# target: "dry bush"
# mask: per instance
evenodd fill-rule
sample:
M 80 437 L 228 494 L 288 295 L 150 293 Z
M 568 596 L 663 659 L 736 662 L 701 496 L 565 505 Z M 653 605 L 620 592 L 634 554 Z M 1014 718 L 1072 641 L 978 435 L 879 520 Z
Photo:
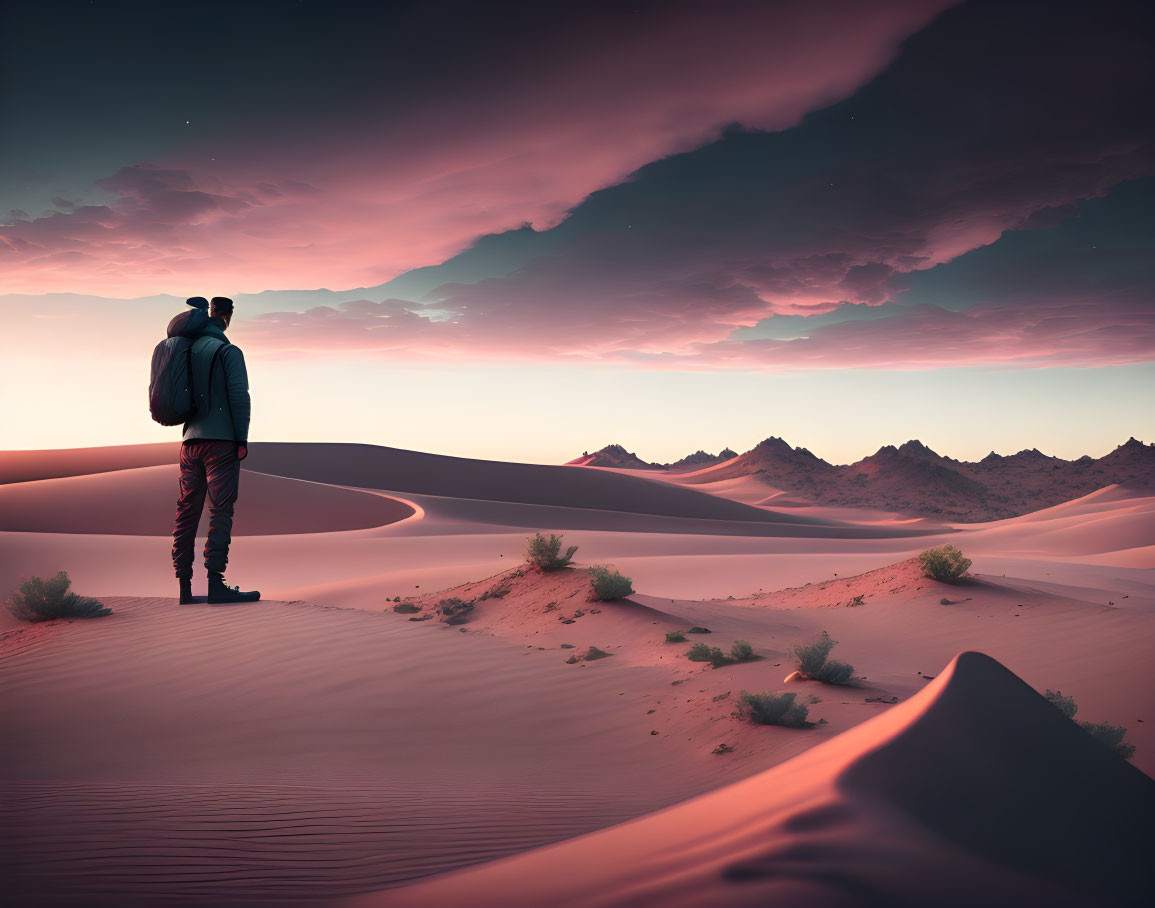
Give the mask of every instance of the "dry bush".
M 589 573 L 592 589 L 597 599 L 604 601 L 611 601 L 627 597 L 634 593 L 631 578 L 624 576 L 615 567 L 602 565 L 594 565 L 589 569 Z
M 71 582 L 66 572 L 60 571 L 53 578 L 45 579 L 34 576 L 22 581 L 16 591 L 11 594 L 6 604 L 10 612 L 20 620 L 34 623 L 64 618 L 94 618 L 111 614 L 111 610 L 95 599 L 81 596 L 69 590 Z
M 804 679 L 839 685 L 849 684 L 853 679 L 853 667 L 849 664 L 827 659 L 829 654 L 837 642 L 824 630 L 816 640 L 809 642 L 795 642 L 790 649 L 796 661 L 798 674 Z
M 850 683 L 853 677 L 853 667 L 849 664 L 829 659 L 814 678 L 820 682 L 837 685 L 845 685 Z
M 609 657 L 611 654 L 595 646 L 590 645 L 586 652 L 580 655 L 576 653 L 571 655 L 567 660 L 567 664 L 574 664 L 579 662 L 592 661 L 604 658 Z
M 1135 746 L 1124 741 L 1127 729 L 1121 726 L 1113 726 L 1107 723 L 1097 723 L 1075 719 L 1078 708 L 1075 698 L 1062 695 L 1060 691 L 1052 691 L 1048 689 L 1044 694 L 1045 698 L 1065 716 L 1073 721 L 1097 740 L 1125 759 L 1129 759 L 1134 754 Z
M 739 714 L 744 718 L 756 724 L 801 728 L 809 727 L 813 724 L 807 720 L 808 712 L 807 706 L 797 702 L 797 694 L 790 692 L 769 692 L 758 694 L 742 691 L 740 695 Z
M 1061 694 L 1061 691 L 1052 691 L 1048 689 L 1044 695 L 1047 700 L 1068 718 L 1073 719 L 1078 709 L 1077 704 L 1073 697 L 1068 697 Z
M 1129 759 L 1134 755 L 1135 745 L 1123 742 L 1127 731 L 1126 727 L 1119 726 L 1113 726 L 1107 723 L 1096 723 L 1078 720 L 1077 724 L 1094 738 L 1109 748 L 1124 759 Z
M 811 678 L 820 671 L 830 652 L 837 642 L 832 639 L 827 632 L 823 631 L 817 640 L 810 642 L 793 642 L 791 649 L 797 664 L 798 671 Z
M 726 664 L 730 661 L 729 657 L 718 647 L 711 647 L 704 643 L 695 643 L 687 653 L 687 657 L 690 661 L 699 662 L 709 662 L 712 666 L 716 668 Z
M 928 549 L 920 553 L 919 559 L 924 575 L 937 581 L 949 583 L 956 583 L 964 576 L 972 564 L 971 560 L 964 557 L 962 552 L 957 547 L 948 544 Z
M 547 537 L 539 532 L 527 539 L 526 557 L 528 561 L 544 571 L 554 571 L 568 566 L 578 546 L 570 546 L 563 555 L 561 551 L 562 537 L 552 533 Z

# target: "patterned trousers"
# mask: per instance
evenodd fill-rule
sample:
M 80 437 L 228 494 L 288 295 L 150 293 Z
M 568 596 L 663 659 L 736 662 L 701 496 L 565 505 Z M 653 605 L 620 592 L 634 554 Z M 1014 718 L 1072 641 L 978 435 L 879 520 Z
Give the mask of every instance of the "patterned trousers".
M 236 442 L 196 439 L 183 443 L 180 456 L 180 491 L 174 524 L 172 558 L 177 579 L 187 580 L 192 578 L 195 538 L 207 494 L 210 507 L 210 523 L 204 553 L 204 564 L 209 573 L 224 573 L 227 562 L 232 529 L 234 504 L 238 495 L 240 465 Z

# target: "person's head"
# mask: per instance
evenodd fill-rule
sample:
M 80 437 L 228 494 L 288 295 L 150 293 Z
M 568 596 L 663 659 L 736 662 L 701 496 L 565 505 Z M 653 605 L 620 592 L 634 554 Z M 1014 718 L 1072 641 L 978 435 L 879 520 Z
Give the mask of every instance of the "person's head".
M 222 320 L 226 329 L 230 324 L 234 309 L 234 304 L 232 299 L 224 297 L 213 297 L 211 301 L 211 316 Z

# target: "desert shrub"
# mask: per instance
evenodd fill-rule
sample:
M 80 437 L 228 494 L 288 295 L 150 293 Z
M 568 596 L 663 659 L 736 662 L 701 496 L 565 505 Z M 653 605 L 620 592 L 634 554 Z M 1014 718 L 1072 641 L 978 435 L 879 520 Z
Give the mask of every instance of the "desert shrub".
M 562 537 L 552 534 L 547 537 L 539 532 L 527 539 L 526 559 L 544 571 L 552 571 L 561 569 L 569 565 L 578 547 L 574 545 L 561 554 Z
M 704 643 L 695 643 L 687 653 L 687 657 L 690 661 L 701 662 L 709 662 L 716 668 L 730 661 L 728 656 L 718 647 L 711 647 Z
M 17 590 L 11 595 L 6 604 L 11 613 L 20 620 L 30 622 L 40 622 L 63 618 L 94 618 L 111 614 L 111 610 L 95 599 L 81 596 L 69 590 L 71 582 L 66 572 L 60 571 L 54 577 L 46 579 L 33 576 L 21 582 Z
M 713 668 L 717 668 L 727 664 L 733 661 L 730 656 L 717 647 L 713 647 L 710 651 L 710 662 Z
M 853 677 L 853 669 L 851 665 L 833 660 L 827 661 L 830 652 L 838 643 L 824 630 L 816 640 L 809 642 L 794 642 L 791 649 L 797 664 L 797 672 L 804 680 L 814 680 L 832 684 L 849 684 Z
M 581 654 L 576 653 L 572 655 L 566 660 L 568 664 L 573 664 L 584 661 L 594 661 L 603 658 L 609 657 L 611 654 L 595 646 L 590 645 L 585 653 Z
M 1078 709 L 1076 702 L 1073 697 L 1069 697 L 1062 695 L 1060 691 L 1052 691 L 1048 689 L 1044 695 L 1047 700 L 1068 718 L 1073 719 Z
M 956 547 L 952 545 L 943 545 L 922 551 L 919 556 L 919 561 L 925 576 L 940 582 L 954 583 L 961 579 L 972 565 L 971 560 L 964 557 L 962 552 Z
M 420 611 L 421 607 L 415 604 L 408 602 L 401 602 L 393 606 L 392 609 L 395 613 L 404 614 L 414 614 Z
M 467 621 L 467 615 L 474 610 L 474 601 L 464 601 L 456 597 L 439 600 L 438 611 L 440 620 L 451 625 L 463 624 Z
M 678 643 L 685 642 L 686 638 L 684 630 L 677 630 L 666 633 L 665 638 L 666 642 L 671 643 Z
M 849 664 L 834 660 L 828 660 L 822 667 L 814 679 L 827 684 L 842 685 L 849 684 L 853 677 L 853 667 Z
M 739 714 L 744 718 L 756 724 L 765 725 L 775 725 L 796 728 L 810 727 L 811 723 L 807 721 L 808 709 L 806 705 L 796 702 L 796 693 L 782 692 L 770 692 L 755 694 L 743 690 L 740 695 Z
M 821 669 L 833 647 L 838 644 L 824 630 L 816 641 L 808 642 L 796 642 L 792 644 L 791 650 L 797 663 L 798 670 L 803 674 L 809 677 L 815 676 Z
M 1096 723 L 1085 721 L 1078 721 L 1077 724 L 1097 740 L 1125 759 L 1132 757 L 1135 751 L 1135 745 L 1123 742 L 1127 729 L 1121 726 L 1113 726 L 1106 723 Z
M 742 640 L 737 640 L 732 644 L 730 655 L 733 660 L 738 662 L 747 661 L 754 657 L 754 653 L 752 645 L 748 641 Z
M 1121 726 L 1113 726 L 1107 723 L 1097 723 L 1074 719 L 1078 709 L 1075 698 L 1062 695 L 1060 691 L 1052 691 L 1048 689 L 1043 696 L 1066 717 L 1075 721 L 1077 725 L 1097 740 L 1125 759 L 1129 759 L 1134 754 L 1135 746 L 1124 741 L 1127 729 Z
M 589 569 L 589 573 L 592 589 L 597 598 L 604 601 L 620 599 L 633 594 L 632 582 L 630 578 L 623 575 L 614 567 L 601 565 L 594 565 Z

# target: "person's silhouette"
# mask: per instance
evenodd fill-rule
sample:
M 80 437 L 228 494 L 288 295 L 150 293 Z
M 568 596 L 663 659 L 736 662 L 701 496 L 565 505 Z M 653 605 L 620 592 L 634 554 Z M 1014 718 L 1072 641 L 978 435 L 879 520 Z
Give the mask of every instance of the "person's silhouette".
M 261 597 L 258 591 L 243 592 L 226 584 L 224 576 L 231 539 L 234 504 L 237 499 L 241 461 L 248 455 L 247 443 L 250 417 L 250 399 L 246 367 L 242 351 L 226 339 L 225 332 L 232 320 L 235 305 L 230 298 L 214 297 L 211 302 L 211 315 L 191 348 L 191 377 L 195 413 L 184 426 L 180 458 L 180 496 L 177 503 L 172 554 L 182 605 L 193 602 L 191 587 L 195 536 L 207 494 L 210 508 L 210 524 L 203 558 L 208 574 L 208 603 L 221 603 L 255 601 Z M 194 309 L 208 309 L 209 303 L 200 296 L 187 300 Z

